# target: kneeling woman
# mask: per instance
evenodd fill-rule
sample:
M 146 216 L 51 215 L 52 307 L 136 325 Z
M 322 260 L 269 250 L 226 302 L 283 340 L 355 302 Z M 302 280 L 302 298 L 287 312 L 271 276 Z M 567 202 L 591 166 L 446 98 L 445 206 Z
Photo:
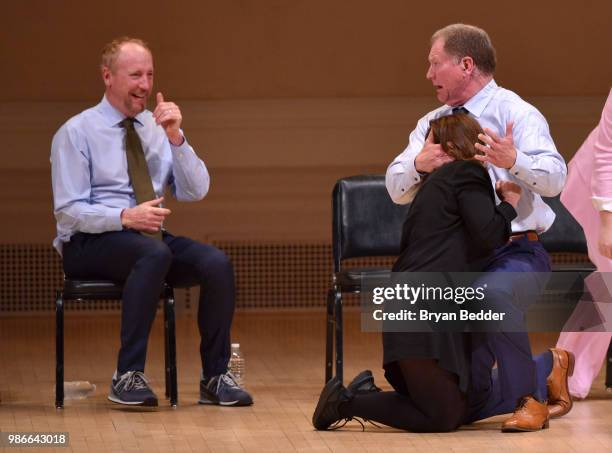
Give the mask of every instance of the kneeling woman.
M 393 268 L 393 272 L 482 272 L 486 260 L 496 248 L 507 242 L 511 233 L 510 222 L 517 215 L 515 210 L 520 196 L 520 186 L 508 181 L 500 181 L 495 189 L 502 202 L 496 206 L 492 182 L 483 164 L 473 157 L 478 153 L 474 146 L 482 129 L 476 120 L 466 114 L 460 113 L 431 120 L 428 139 L 440 144 L 444 151 L 455 159 L 428 175 L 417 189 L 403 227 L 400 255 Z M 467 407 L 466 394 L 469 382 L 470 359 L 469 350 L 470 334 L 452 332 L 414 333 L 384 332 L 383 337 L 385 377 L 396 391 L 378 392 L 370 372 L 363 372 L 345 389 L 336 377 L 329 381 L 323 390 L 313 416 L 313 424 L 317 429 L 324 430 L 341 420 L 356 417 L 415 432 L 437 432 L 454 430 L 463 423 Z

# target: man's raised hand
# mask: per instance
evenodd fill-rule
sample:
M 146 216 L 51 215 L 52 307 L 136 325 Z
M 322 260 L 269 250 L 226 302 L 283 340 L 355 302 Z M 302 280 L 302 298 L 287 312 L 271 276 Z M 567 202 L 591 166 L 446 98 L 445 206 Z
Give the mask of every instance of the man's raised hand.
M 427 137 L 422 149 L 415 159 L 415 167 L 418 172 L 423 173 L 430 173 L 432 172 L 441 166 L 454 160 L 454 159 L 443 150 L 440 144 L 434 144 L 433 134 L 430 132 Z
M 499 168 L 509 169 L 515 165 L 517 153 L 513 140 L 513 122 L 508 122 L 506 129 L 505 137 L 498 136 L 495 132 L 488 128 L 484 129 L 485 134 L 479 134 L 477 138 L 488 146 L 478 143 L 475 144 L 475 148 L 483 153 L 483 155 L 476 155 L 475 159 L 484 162 L 488 162 Z
M 158 92 L 156 96 L 157 105 L 153 113 L 154 118 L 157 124 L 161 126 L 167 134 L 168 138 L 173 145 L 178 146 L 182 144 L 184 140 L 184 138 L 180 130 L 180 128 L 182 121 L 182 115 L 180 109 L 175 103 L 165 101 L 162 93 Z

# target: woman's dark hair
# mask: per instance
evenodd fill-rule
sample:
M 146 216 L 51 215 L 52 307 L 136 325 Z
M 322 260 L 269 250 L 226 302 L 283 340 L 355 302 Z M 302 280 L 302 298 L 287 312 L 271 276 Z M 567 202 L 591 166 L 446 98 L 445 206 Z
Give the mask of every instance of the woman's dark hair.
M 426 138 L 432 132 L 434 143 L 440 144 L 444 151 L 456 160 L 474 160 L 475 154 L 484 154 L 475 148 L 475 143 L 480 142 L 477 134 L 484 133 L 479 123 L 473 118 L 467 114 L 458 112 L 450 115 L 441 117 L 430 121 L 430 127 L 426 134 Z M 411 203 L 429 175 L 425 175 L 419 182 L 411 187 L 406 195 L 406 200 Z
M 435 119 L 430 122 L 430 130 L 433 135 L 434 143 L 440 144 L 444 151 L 456 160 L 472 160 L 476 154 L 484 154 L 475 148 L 475 143 L 479 142 L 478 134 L 484 133 L 479 123 L 473 118 L 467 114 L 463 113 L 456 113 L 451 115 L 445 116 Z

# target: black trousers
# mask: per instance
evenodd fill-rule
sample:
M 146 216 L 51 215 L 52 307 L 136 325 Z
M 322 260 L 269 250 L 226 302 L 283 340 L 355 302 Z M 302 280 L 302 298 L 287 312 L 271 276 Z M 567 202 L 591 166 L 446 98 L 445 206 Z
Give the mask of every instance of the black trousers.
M 121 345 L 117 366 L 118 375 L 128 371 L 144 371 L 148 340 L 164 280 L 175 287 L 201 286 L 198 311 L 198 325 L 201 337 L 200 350 L 204 377 L 211 377 L 225 372 L 230 355 L 230 332 L 235 303 L 235 287 L 233 267 L 227 256 L 215 247 L 199 243 L 186 237 L 176 237 L 164 231 L 163 241 L 150 238 L 132 230 L 96 234 L 76 233 L 63 247 L 63 262 L 65 274 L 70 278 L 93 279 L 108 279 L 124 285 L 121 318 Z

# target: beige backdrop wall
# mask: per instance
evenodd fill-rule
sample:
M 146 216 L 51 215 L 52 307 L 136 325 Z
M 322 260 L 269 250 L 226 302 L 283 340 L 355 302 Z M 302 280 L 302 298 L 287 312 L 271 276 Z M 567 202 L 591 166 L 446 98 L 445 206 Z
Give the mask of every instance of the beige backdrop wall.
M 329 238 L 331 186 L 337 178 L 357 173 L 382 172 L 390 160 L 405 147 L 408 134 L 419 116 L 437 105 L 429 83 L 424 78 L 429 37 L 434 30 L 450 22 L 462 21 L 486 27 L 496 45 L 499 59 L 497 81 L 532 101 L 547 117 L 559 149 L 568 160 L 596 122 L 612 80 L 611 42 L 612 1 L 585 1 L 571 7 L 557 1 L 520 1 L 507 5 L 489 1 L 461 2 L 442 0 L 435 3 L 392 0 L 365 1 L 247 0 L 162 2 L 27 1 L 3 3 L 0 18 L 0 128 L 4 144 L 0 166 L 0 199 L 3 209 L 3 242 L 49 242 L 54 234 L 48 161 L 51 136 L 65 119 L 97 101 L 103 93 L 98 71 L 99 49 L 114 36 L 129 34 L 147 39 L 155 53 L 157 87 L 183 107 L 188 138 L 208 164 L 213 178 L 212 192 L 203 203 L 172 206 L 171 229 L 203 239 L 327 242 Z

